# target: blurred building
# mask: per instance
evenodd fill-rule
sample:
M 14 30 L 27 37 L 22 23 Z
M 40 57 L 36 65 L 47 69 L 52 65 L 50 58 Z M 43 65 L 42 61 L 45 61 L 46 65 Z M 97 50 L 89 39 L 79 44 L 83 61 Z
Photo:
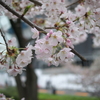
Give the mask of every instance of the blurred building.
M 93 39 L 93 34 L 88 34 L 88 37 L 86 41 L 77 45 L 75 45 L 75 50 L 81 55 L 85 58 L 86 58 L 87 61 L 82 61 L 79 57 L 75 56 L 75 62 L 78 64 L 80 64 L 84 66 L 90 66 L 93 61 L 99 56 L 100 56 L 100 48 L 94 48 L 93 45 L 93 41 L 92 37 Z

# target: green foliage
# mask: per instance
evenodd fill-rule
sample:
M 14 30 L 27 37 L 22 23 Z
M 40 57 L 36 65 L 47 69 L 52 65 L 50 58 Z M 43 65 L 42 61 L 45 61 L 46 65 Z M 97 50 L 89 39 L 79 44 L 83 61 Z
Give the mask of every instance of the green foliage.
M 0 89 L 0 93 L 2 93 L 7 97 L 14 98 L 15 100 L 19 100 L 18 95 L 17 89 L 14 87 L 6 87 L 8 88 Z
M 100 100 L 98 98 L 94 97 L 84 97 L 78 96 L 64 95 L 57 95 L 45 94 L 41 94 L 43 93 L 39 94 L 39 100 Z
M 99 99 L 95 97 L 84 97 L 78 96 L 64 95 L 56 95 L 48 94 L 44 93 L 46 94 L 42 93 L 38 93 L 40 94 L 38 96 L 39 100 L 100 100 L 100 97 Z M 7 96 L 5 97 L 11 97 L 15 99 L 16 100 L 20 100 L 18 96 L 18 93 L 16 87 L 6 87 L 8 88 L 0 89 L 0 93 L 4 93 L 3 94 Z
M 32 9 L 33 5 L 27 5 L 29 6 L 25 6 L 27 7 L 25 8 L 22 16 L 24 16 L 30 9 L 31 7 Z

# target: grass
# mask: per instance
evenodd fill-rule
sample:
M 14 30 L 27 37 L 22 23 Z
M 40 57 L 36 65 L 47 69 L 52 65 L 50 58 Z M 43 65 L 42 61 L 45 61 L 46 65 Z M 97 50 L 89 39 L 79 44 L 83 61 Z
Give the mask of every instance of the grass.
M 64 95 L 55 95 L 43 93 L 39 93 L 38 96 L 39 99 L 37 100 L 100 100 L 100 98 L 92 97 L 84 97 L 78 96 Z M 0 89 L 0 93 L 2 93 L 6 95 L 8 97 L 12 97 L 16 100 L 19 100 L 18 93 L 17 94 L 17 89 L 14 87 L 8 87 L 4 89 Z
M 95 97 L 84 97 L 78 96 L 64 95 L 56 95 L 46 94 L 40 93 L 39 96 L 39 100 L 100 100 L 100 97 L 99 99 Z
M 7 96 L 5 97 L 10 97 L 16 99 L 14 100 L 19 100 L 18 93 L 17 94 L 17 89 L 14 87 L 6 87 L 8 88 L 0 89 L 0 93 L 4 93 L 3 94 Z

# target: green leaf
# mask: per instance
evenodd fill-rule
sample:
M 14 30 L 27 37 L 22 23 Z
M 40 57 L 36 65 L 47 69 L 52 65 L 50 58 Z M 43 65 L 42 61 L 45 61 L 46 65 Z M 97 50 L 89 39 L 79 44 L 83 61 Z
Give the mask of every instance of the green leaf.
M 27 8 L 24 9 L 23 15 L 22 13 L 23 17 L 29 10 L 29 9 L 33 7 L 33 5 L 29 5 L 25 7 Z
M 88 16 L 91 15 L 91 11 L 88 11 L 87 14 Z

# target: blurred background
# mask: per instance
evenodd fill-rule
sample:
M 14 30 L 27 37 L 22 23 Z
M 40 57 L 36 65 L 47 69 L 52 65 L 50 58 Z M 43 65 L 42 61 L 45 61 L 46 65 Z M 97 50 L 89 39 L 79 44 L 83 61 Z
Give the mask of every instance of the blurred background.
M 87 61 L 81 61 L 76 55 L 73 62 L 70 62 L 62 64 L 56 67 L 52 65 L 50 66 L 49 66 L 45 63 L 36 59 L 33 59 L 32 63 L 28 65 L 22 75 L 19 75 L 15 77 L 9 76 L 4 70 L 0 70 L 0 93 L 3 93 L 8 96 L 13 97 L 17 100 L 20 100 L 18 99 L 24 97 L 28 100 L 99 100 L 100 98 L 100 48 L 93 48 L 93 44 L 92 39 L 93 35 L 89 34 L 87 40 L 83 43 L 76 45 L 75 46 L 75 50 L 87 59 Z M 31 33 L 30 28 L 30 27 L 19 19 L 15 20 L 8 19 L 7 17 L 3 16 L 1 17 L 0 18 L 0 27 L 2 27 L 5 32 L 5 36 L 8 41 L 12 37 L 16 37 L 17 39 L 17 43 L 18 47 L 25 47 L 29 41 L 33 46 L 35 41 L 31 40 L 31 36 L 34 33 Z M 38 16 L 33 20 L 37 23 L 43 22 L 43 20 Z M 71 3 L 77 1 L 75 0 L 66 0 L 66 4 L 68 5 Z M 74 8 L 77 4 L 76 4 L 68 8 L 73 10 Z M 5 47 L 1 45 L 0 46 L 0 51 L 2 51 Z M 0 42 L 4 43 L 4 42 L 1 36 L 0 38 Z

